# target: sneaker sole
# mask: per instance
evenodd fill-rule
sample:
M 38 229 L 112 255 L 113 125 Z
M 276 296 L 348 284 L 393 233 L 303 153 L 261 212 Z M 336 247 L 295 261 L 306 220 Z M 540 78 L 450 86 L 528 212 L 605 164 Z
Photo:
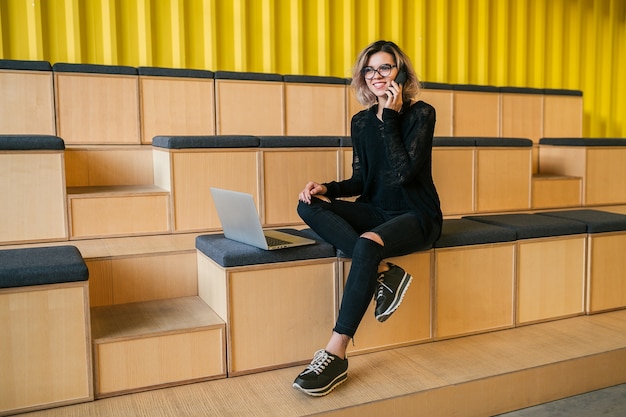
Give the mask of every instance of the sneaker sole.
M 324 396 L 328 394 L 339 385 L 347 380 L 347 371 L 346 371 L 330 382 L 327 386 L 319 388 L 313 389 L 307 389 L 302 387 L 296 383 L 293 384 L 293 387 L 307 394 L 312 396 L 319 397 Z
M 396 296 L 386 311 L 376 316 L 376 318 L 379 322 L 383 322 L 389 318 L 393 312 L 395 312 L 402 302 L 406 292 L 408 288 L 412 281 L 413 277 L 405 272 L 405 273 L 399 287 L 399 290 L 396 294 Z

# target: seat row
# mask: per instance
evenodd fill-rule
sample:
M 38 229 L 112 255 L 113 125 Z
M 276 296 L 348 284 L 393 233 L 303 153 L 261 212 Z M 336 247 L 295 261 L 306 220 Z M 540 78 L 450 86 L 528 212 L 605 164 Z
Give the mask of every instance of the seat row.
M 388 260 L 404 267 L 414 278 L 400 309 L 383 324 L 375 321 L 372 302 L 348 351 L 354 354 L 496 330 L 579 315 L 626 308 L 626 282 L 622 273 L 626 264 L 622 254 L 626 247 L 626 215 L 588 209 L 527 214 L 483 215 L 444 220 L 442 235 L 432 249 Z M 334 249 L 309 230 L 286 230 L 291 233 L 315 238 L 317 245 L 275 251 L 271 253 L 226 239 L 222 234 L 201 235 L 196 239 L 199 295 L 226 323 L 228 375 L 238 375 L 305 361 L 313 351 L 324 343 L 335 320 L 351 260 L 336 254 Z
M 0 241 L 4 243 L 53 240 L 81 239 L 97 237 L 217 231 L 220 226 L 209 192 L 211 186 L 240 190 L 254 195 L 264 226 L 281 226 L 302 224 L 294 209 L 294 197 L 308 180 L 327 181 L 351 176 L 352 151 L 350 138 L 345 136 L 156 136 L 147 156 L 141 150 L 143 163 L 134 168 L 151 173 L 138 175 L 147 183 L 114 186 L 94 179 L 93 186 L 70 186 L 79 174 L 87 177 L 112 176 L 136 176 L 132 173 L 125 174 L 119 163 L 126 160 L 114 149 L 87 152 L 111 156 L 90 158 L 105 163 L 98 173 L 77 168 L 84 159 L 65 146 L 64 140 L 56 136 L 38 135 L 1 135 L 0 140 L 0 157 L 4 173 L 0 186 L 5 195 L 12 196 L 3 207 Z M 524 211 L 626 204 L 626 139 L 541 138 L 539 148 L 542 159 L 540 175 L 533 175 L 531 165 L 532 141 L 520 138 L 436 137 L 433 141 L 433 177 L 439 193 L 445 217 L 457 217 L 470 214 Z M 16 221 L 28 213 L 29 222 Z
M 269 252 L 226 239 L 222 234 L 199 235 L 196 239 L 197 297 L 191 297 L 89 308 L 87 269 L 79 251 L 69 246 L 0 250 L 0 309 L 2 316 L 0 356 L 7 365 L 0 379 L 1 391 L 12 395 L 0 397 L 0 414 L 84 401 L 155 387 L 246 374 L 307 362 L 312 352 L 324 343 L 333 325 L 351 262 L 311 231 L 289 229 L 285 231 L 317 239 L 316 245 Z M 358 354 L 570 317 L 626 308 L 626 284 L 622 272 L 626 266 L 626 215 L 587 209 L 529 214 L 505 214 L 472 216 L 444 220 L 442 235 L 432 249 L 388 260 L 404 267 L 414 278 L 400 309 L 382 325 L 374 319 L 372 302 L 348 352 Z M 72 375 L 58 381 L 57 375 Z
M 5 103 L 0 114 L 0 124 L 3 134 L 48 134 L 62 136 L 68 145 L 150 144 L 154 136 L 161 135 L 345 135 L 349 134 L 351 116 L 361 109 L 348 88 L 349 79 L 334 77 L 289 75 L 198 70 L 57 63 L 53 65 L 44 61 L 0 60 L 0 85 Z M 582 133 L 582 92 L 575 90 L 533 89 L 433 83 L 425 83 L 421 98 L 437 108 L 438 118 L 435 134 L 439 136 L 527 137 L 535 142 L 541 137 L 580 137 Z

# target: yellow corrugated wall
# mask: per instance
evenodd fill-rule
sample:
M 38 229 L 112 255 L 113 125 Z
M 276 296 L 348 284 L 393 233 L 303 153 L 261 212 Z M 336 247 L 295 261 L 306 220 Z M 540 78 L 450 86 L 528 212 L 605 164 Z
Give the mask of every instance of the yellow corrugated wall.
M 395 41 L 411 56 L 419 74 L 424 81 L 522 87 L 577 89 L 584 91 L 584 136 L 626 137 L 626 0 L 144 0 L 0 0 L 0 58 L 136 66 L 151 66 L 349 77 L 355 54 L 370 42 L 381 38 Z

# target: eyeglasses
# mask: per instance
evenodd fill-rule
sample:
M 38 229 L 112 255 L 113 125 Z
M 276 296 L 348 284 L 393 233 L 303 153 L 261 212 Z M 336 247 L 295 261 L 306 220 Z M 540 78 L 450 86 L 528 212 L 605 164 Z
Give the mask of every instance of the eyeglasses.
M 369 80 L 374 78 L 376 72 L 382 77 L 387 77 L 391 72 L 392 68 L 398 67 L 395 65 L 387 64 L 383 64 L 376 69 L 369 66 L 362 68 L 361 73 L 363 74 L 364 78 Z

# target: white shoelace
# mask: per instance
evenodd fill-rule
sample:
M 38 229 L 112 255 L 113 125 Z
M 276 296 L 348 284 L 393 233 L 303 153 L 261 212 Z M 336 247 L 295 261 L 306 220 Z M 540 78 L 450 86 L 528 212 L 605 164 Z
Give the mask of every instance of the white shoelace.
M 313 359 L 303 373 L 308 373 L 313 372 L 317 375 L 324 371 L 324 370 L 331 362 L 335 358 L 330 356 L 325 350 L 321 349 L 316 352 Z

